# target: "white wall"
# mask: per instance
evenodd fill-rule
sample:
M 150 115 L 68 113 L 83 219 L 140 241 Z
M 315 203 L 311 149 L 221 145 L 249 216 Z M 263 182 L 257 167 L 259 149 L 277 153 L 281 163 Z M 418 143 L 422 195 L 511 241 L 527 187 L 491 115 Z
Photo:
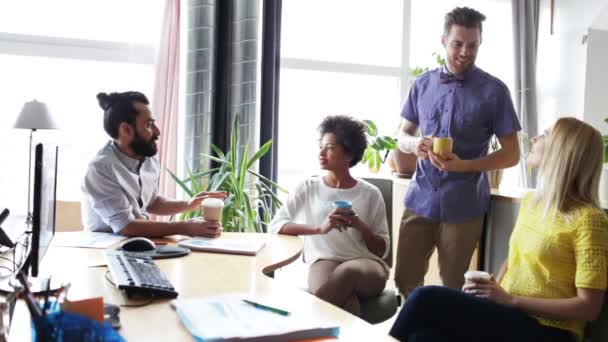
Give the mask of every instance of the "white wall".
M 602 10 L 608 6 L 608 0 L 591 0 L 585 1 L 585 6 L 581 6 L 581 2 L 576 0 L 561 0 L 555 2 L 554 33 L 550 34 L 550 1 L 541 1 L 541 8 L 539 29 L 537 76 L 537 85 L 539 120 L 539 129 L 550 126 L 557 117 L 572 116 L 587 120 L 584 114 L 586 110 L 586 95 L 589 86 L 597 88 L 595 79 L 590 85 L 587 81 L 588 73 L 587 63 L 588 59 L 588 46 L 583 43 L 583 39 L 598 17 Z
M 608 125 L 603 120 L 608 117 L 608 95 L 606 89 L 606 83 L 608 80 L 608 65 L 606 61 L 608 58 L 608 31 L 591 29 L 589 33 L 587 41 L 587 54 L 586 73 L 584 111 L 584 120 L 598 129 L 604 134 L 608 134 Z

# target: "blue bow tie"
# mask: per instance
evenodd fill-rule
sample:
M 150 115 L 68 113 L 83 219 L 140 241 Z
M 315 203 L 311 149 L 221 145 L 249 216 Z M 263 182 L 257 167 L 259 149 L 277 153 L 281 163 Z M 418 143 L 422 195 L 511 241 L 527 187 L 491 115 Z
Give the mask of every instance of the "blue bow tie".
M 444 72 L 440 72 L 440 83 L 445 84 L 452 82 L 457 82 L 460 86 L 464 81 L 464 76 L 461 74 L 456 75 Z

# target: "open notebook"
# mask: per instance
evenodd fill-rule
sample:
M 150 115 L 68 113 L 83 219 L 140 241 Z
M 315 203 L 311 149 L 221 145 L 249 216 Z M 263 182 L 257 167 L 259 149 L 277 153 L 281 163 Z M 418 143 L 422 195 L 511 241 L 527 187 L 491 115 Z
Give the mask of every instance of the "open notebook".
M 284 310 L 277 308 L 270 310 L 262 308 L 264 305 L 257 306 L 247 302 L 243 299 L 253 300 L 249 297 L 236 294 L 186 299 L 178 299 L 171 302 L 183 324 L 197 341 L 262 341 L 266 342 L 298 340 L 328 337 L 338 337 L 340 328 L 336 325 L 323 324 L 307 317 L 302 317 L 292 314 L 285 314 Z M 255 303 L 263 303 L 256 299 Z
M 196 237 L 181 241 L 177 245 L 188 248 L 192 250 L 236 254 L 251 255 L 255 255 L 265 246 L 265 241 L 257 238 L 229 238 L 225 237 L 213 238 Z

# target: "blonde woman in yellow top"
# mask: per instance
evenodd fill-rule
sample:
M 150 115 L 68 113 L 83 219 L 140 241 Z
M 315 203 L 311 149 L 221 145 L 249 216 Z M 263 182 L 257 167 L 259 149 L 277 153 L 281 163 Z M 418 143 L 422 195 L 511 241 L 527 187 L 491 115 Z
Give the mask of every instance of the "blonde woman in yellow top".
M 430 286 L 418 288 L 408 298 L 390 332 L 392 336 L 404 341 L 581 341 L 585 324 L 597 317 L 601 309 L 607 284 L 608 264 L 608 219 L 599 205 L 598 194 L 599 182 L 603 160 L 603 142 L 600 133 L 588 124 L 574 118 L 561 118 L 550 131 L 534 138 L 532 151 L 528 158 L 528 165 L 540 167 L 538 189 L 523 198 L 516 225 L 510 240 L 508 258 L 495 278 L 467 281 L 461 292 L 443 287 Z

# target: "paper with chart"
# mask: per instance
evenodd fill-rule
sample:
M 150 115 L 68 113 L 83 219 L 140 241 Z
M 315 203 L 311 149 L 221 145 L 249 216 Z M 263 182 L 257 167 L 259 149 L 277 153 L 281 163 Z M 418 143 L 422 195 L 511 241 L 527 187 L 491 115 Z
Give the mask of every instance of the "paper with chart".
M 243 300 L 252 297 L 236 294 L 175 300 L 171 302 L 183 324 L 196 339 L 202 341 L 275 341 L 298 340 L 325 337 L 337 337 L 339 333 L 339 326 L 331 324 L 318 322 L 311 318 L 294 314 L 286 315 L 256 307 Z M 255 302 L 264 302 L 255 298 Z M 282 311 L 286 308 L 276 308 Z
M 60 247 L 73 247 L 92 248 L 105 249 L 110 247 L 116 243 L 127 238 L 119 234 L 98 232 L 78 231 L 76 232 L 57 232 L 53 238 L 52 245 Z

